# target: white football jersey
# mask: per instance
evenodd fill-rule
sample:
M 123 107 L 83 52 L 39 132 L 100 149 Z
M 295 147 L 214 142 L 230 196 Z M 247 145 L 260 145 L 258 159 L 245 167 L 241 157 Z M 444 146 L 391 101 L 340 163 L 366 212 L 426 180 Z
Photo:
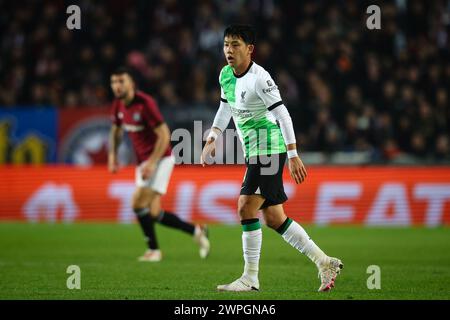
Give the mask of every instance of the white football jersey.
M 264 68 L 253 62 L 251 62 L 248 69 L 242 74 L 237 76 L 233 73 L 233 69 L 228 65 L 222 68 L 219 78 L 219 82 L 221 87 L 221 101 L 229 105 L 243 148 L 246 158 L 258 155 L 264 155 L 277 154 L 286 152 L 286 146 L 280 129 L 277 124 L 275 119 L 269 111 L 283 103 L 277 86 L 270 75 Z

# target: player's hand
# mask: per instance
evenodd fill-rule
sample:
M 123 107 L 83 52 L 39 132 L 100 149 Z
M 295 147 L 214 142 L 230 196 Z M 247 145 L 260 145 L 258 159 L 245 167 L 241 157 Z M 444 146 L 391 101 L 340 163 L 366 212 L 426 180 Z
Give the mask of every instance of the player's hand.
M 307 177 L 307 173 L 305 167 L 300 158 L 300 157 L 297 156 L 289 159 L 289 164 L 288 164 L 291 177 L 295 180 L 296 184 L 302 183 L 306 178 Z
M 118 165 L 117 156 L 114 154 L 109 154 L 108 157 L 108 169 L 110 173 L 116 173 L 118 170 Z
M 154 172 L 156 168 L 156 164 L 154 161 L 148 160 L 141 164 L 142 179 L 146 180 L 151 177 Z
M 215 139 L 212 137 L 210 137 L 207 141 L 203 149 L 201 156 L 200 162 L 203 167 L 208 163 L 206 163 L 206 158 L 210 153 L 213 158 L 215 155 Z

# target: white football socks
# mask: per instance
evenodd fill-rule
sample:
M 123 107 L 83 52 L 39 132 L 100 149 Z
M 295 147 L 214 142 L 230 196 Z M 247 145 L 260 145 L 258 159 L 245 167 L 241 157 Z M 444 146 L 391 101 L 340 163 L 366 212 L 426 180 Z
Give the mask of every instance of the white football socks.
M 245 263 L 243 276 L 244 276 L 252 281 L 258 283 L 258 276 L 260 255 L 262 243 L 262 232 L 261 227 L 259 221 L 248 225 L 243 225 L 242 243 L 243 247 L 243 255 Z
M 260 256 L 262 243 L 262 232 L 260 223 L 259 221 L 249 224 L 244 224 L 242 237 L 243 253 L 244 260 L 245 262 L 243 276 L 256 283 L 259 283 L 258 277 Z M 324 264 L 329 263 L 329 258 L 311 239 L 303 228 L 296 222 L 288 218 L 288 219 L 281 230 L 276 230 L 281 233 L 284 240 L 300 252 L 304 254 L 320 268 Z
M 288 218 L 290 221 L 287 222 L 287 227 L 282 234 L 283 239 L 296 249 L 305 255 L 315 263 L 318 268 L 322 265 L 329 262 L 328 256 L 314 243 L 303 228 L 296 222 Z

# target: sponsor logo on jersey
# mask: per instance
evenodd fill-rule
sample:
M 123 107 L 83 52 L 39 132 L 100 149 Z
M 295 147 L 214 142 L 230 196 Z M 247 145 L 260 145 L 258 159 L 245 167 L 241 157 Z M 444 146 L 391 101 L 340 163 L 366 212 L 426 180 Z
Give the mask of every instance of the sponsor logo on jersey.
M 249 111 L 251 110 L 239 109 L 235 108 L 230 106 L 230 108 L 232 112 L 233 115 L 240 118 L 249 118 L 253 117 L 253 114 Z
M 266 82 L 269 87 L 273 86 L 273 82 L 272 84 L 271 80 L 267 80 Z
M 265 89 L 261 90 L 264 92 L 262 93 L 268 93 L 270 92 L 278 89 L 278 86 L 273 86 L 273 85 L 272 83 L 272 87 L 268 88 L 269 89 Z M 270 80 L 267 81 L 270 82 Z
M 124 124 L 123 123 L 123 127 L 125 131 L 130 132 L 139 132 L 143 130 L 144 128 L 144 126 L 140 125 Z

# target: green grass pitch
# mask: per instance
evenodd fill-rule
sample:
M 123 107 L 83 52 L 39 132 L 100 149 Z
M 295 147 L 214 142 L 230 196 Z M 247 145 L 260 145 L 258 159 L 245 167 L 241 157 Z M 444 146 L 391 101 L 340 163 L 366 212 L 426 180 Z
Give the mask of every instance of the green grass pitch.
M 374 228 L 338 226 L 328 227 L 305 226 L 310 236 L 330 255 L 340 257 L 346 266 L 336 281 L 336 288 L 330 293 L 318 293 L 319 282 L 315 266 L 304 256 L 291 247 L 274 231 L 263 226 L 263 244 L 260 268 L 261 292 L 239 293 L 227 293 L 215 292 L 216 285 L 232 281 L 241 274 L 243 265 L 240 226 L 210 225 L 211 255 L 205 260 L 201 260 L 198 255 L 197 247 L 188 235 L 157 225 L 160 246 L 163 251 L 163 261 L 159 263 L 142 263 L 136 259 L 145 249 L 139 225 L 99 224 L 36 224 L 0 223 L 0 299 L 220 299 L 296 299 L 450 299 L 450 229 L 443 227 L 430 229 L 420 228 Z M 81 290 L 69 290 L 66 286 L 67 275 L 66 270 L 69 265 L 78 265 L 81 269 Z M 378 265 L 381 269 L 381 290 L 369 290 L 366 283 L 369 276 L 366 269 L 370 265 Z

